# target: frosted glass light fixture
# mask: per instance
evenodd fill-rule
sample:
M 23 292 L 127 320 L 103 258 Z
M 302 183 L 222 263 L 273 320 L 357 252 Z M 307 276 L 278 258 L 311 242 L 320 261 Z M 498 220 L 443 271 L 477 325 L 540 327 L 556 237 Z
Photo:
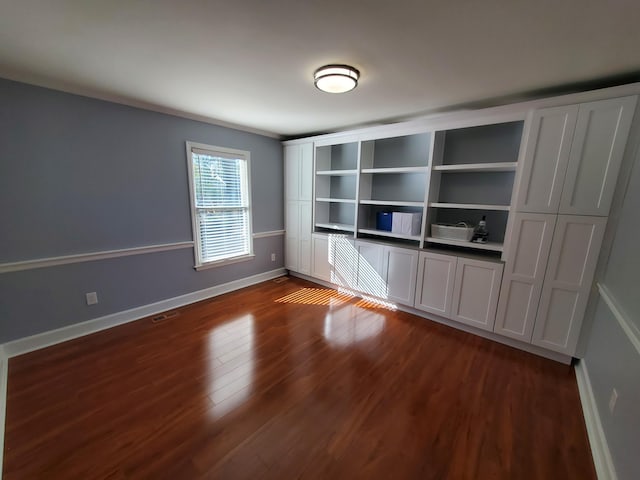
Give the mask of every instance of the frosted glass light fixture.
M 333 93 L 343 93 L 354 89 L 357 85 L 360 74 L 358 70 L 353 67 L 346 65 L 334 65 L 322 66 L 314 72 L 314 82 L 316 87 L 324 92 Z

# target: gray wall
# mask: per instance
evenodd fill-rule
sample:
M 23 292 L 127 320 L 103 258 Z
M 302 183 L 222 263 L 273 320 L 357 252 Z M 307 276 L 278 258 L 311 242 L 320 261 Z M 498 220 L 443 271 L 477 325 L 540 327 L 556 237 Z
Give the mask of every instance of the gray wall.
M 592 386 L 599 414 L 619 479 L 640 479 L 640 460 L 637 455 L 640 442 L 640 355 L 605 303 L 600 298 L 597 305 L 584 359 Z M 635 161 L 617 225 L 608 261 L 600 281 L 606 286 L 625 316 L 640 329 L 640 253 L 639 249 L 640 227 L 638 212 L 640 205 L 640 156 Z M 609 413 L 608 403 L 613 387 L 617 390 L 619 397 L 613 414 Z
M 0 79 L 0 263 L 127 248 L 192 240 L 185 145 L 186 140 L 251 151 L 253 218 L 254 233 L 283 229 L 283 168 L 281 143 L 275 139 L 222 127 Z M 187 249 L 10 273 L 0 274 L 0 343 L 183 294 L 282 267 L 282 236 L 254 240 L 255 260 L 199 272 L 194 271 L 193 250 Z M 85 306 L 84 292 L 98 291 L 99 305 Z M 278 254 L 276 263 L 269 260 L 272 252 Z

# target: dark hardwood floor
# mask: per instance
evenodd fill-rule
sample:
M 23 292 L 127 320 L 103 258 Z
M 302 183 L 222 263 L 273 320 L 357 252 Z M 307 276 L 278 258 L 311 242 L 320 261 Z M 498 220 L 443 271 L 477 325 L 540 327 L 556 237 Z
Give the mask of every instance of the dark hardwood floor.
M 572 368 L 407 314 L 383 309 L 294 278 L 278 283 L 271 281 L 177 310 L 180 315 L 156 322 L 145 319 L 9 360 L 4 479 L 276 479 L 596 479 Z

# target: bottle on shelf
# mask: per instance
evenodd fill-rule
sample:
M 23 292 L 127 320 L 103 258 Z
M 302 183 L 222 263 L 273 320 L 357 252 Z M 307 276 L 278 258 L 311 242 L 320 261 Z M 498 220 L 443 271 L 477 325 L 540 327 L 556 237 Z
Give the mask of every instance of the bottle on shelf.
M 475 243 L 487 243 L 488 237 L 488 232 L 486 226 L 486 217 L 487 216 L 483 215 L 482 220 L 480 220 L 477 226 L 471 241 Z

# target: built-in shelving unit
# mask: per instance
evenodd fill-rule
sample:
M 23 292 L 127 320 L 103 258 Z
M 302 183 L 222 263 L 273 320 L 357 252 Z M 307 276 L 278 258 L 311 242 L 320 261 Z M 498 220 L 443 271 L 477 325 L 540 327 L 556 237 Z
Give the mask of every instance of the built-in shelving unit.
M 436 132 L 434 150 L 431 169 L 425 244 L 434 243 L 481 250 L 502 251 L 510 207 L 513 187 L 522 134 L 523 122 L 519 121 L 464 128 Z M 475 226 L 483 216 L 486 216 L 489 239 L 488 243 L 479 243 L 433 237 L 430 233 L 432 223 L 441 223 L 454 225 L 460 222 Z
M 315 152 L 315 191 L 314 214 L 314 231 L 319 232 L 327 231 L 349 233 L 355 232 L 359 157 L 359 142 L 354 142 L 335 145 L 317 146 Z
M 419 245 L 422 239 L 422 219 L 424 215 L 429 173 L 429 159 L 432 136 L 430 132 L 410 135 L 365 141 L 361 145 L 361 158 L 359 184 L 358 236 L 377 237 L 413 242 Z M 417 214 L 420 218 L 420 232 L 395 232 L 379 229 L 377 223 L 377 214 L 392 212 Z
M 350 142 L 332 145 L 316 144 L 315 175 L 314 232 L 341 233 L 358 238 L 393 242 L 425 248 L 431 244 L 446 245 L 488 252 L 501 252 L 511 207 L 511 199 L 524 121 L 516 121 L 455 129 L 415 133 L 400 136 Z M 441 223 L 453 225 L 463 222 L 474 227 L 485 215 L 490 239 L 484 243 L 437 238 L 431 235 L 431 223 Z M 411 214 L 400 218 L 408 219 L 403 230 L 388 223 L 389 214 Z

